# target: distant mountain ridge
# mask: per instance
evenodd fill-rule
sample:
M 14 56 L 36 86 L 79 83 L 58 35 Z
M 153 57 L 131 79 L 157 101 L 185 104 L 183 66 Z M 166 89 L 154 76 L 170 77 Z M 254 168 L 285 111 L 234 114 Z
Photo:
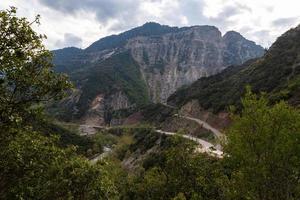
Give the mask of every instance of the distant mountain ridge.
M 145 25 L 130 30 L 122 33 L 118 35 L 113 35 L 105 37 L 91 44 L 87 49 L 85 50 L 89 52 L 100 51 L 113 48 L 120 47 L 121 45 L 125 45 L 126 41 L 135 37 L 139 37 L 144 36 L 144 37 L 157 35 L 162 35 L 167 33 L 176 32 L 180 30 L 178 27 L 170 27 L 165 25 L 161 25 L 157 23 L 151 22 L 150 22 L 143 24 Z
M 181 86 L 190 84 L 203 76 L 209 76 L 219 72 L 228 66 L 241 64 L 247 60 L 264 55 L 264 49 L 253 42 L 246 39 L 238 33 L 231 31 L 223 35 L 216 27 L 210 26 L 196 26 L 179 28 L 177 27 L 171 27 L 151 22 L 120 34 L 106 37 L 95 42 L 86 49 L 68 48 L 53 51 L 54 55 L 54 63 L 58 72 L 63 72 L 69 74 L 72 81 L 76 84 L 77 90 L 75 97 L 68 100 L 66 111 L 70 116 L 76 116 L 76 118 L 97 118 L 97 123 L 104 123 L 104 116 L 109 116 L 112 111 L 154 102 L 166 102 L 167 98 Z M 118 102 L 118 107 L 107 102 L 113 95 L 116 99 L 112 102 Z M 114 70 L 120 70 L 121 73 L 114 73 Z M 127 71 L 122 70 L 124 65 Z M 98 78 L 94 76 L 98 73 Z

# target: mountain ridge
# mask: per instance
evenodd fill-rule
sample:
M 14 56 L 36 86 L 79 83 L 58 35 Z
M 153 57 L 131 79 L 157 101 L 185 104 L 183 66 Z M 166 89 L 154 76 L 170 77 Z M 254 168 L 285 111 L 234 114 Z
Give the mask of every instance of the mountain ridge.
M 300 25 L 295 28 L 291 29 L 278 38 L 262 58 L 258 59 L 254 62 L 247 63 L 242 67 L 229 73 L 226 70 L 217 75 L 206 78 L 199 79 L 190 86 L 179 90 L 169 97 L 168 102 L 174 105 L 182 106 L 193 99 L 197 100 L 204 109 L 212 109 L 215 113 L 223 110 L 230 105 L 240 106 L 240 99 L 246 86 L 250 85 L 255 93 L 266 92 L 273 103 L 282 99 L 287 101 L 296 106 L 300 104 L 299 90 L 300 84 L 300 45 L 299 41 L 300 37 Z
M 181 86 L 190 84 L 203 76 L 209 76 L 219 72 L 228 66 L 233 65 L 240 64 L 249 59 L 259 57 L 264 53 L 263 48 L 241 36 L 233 39 L 229 37 L 231 33 L 222 35 L 218 28 L 206 25 L 202 26 L 182 27 L 182 28 L 166 26 L 151 22 L 117 35 L 110 36 L 100 39 L 85 49 L 69 48 L 53 51 L 54 55 L 54 64 L 58 72 L 67 73 L 78 89 L 77 95 L 78 101 L 73 101 L 72 115 L 77 111 L 80 113 L 85 113 L 79 108 L 83 106 L 77 103 L 83 101 L 79 100 L 86 97 L 81 95 L 86 93 L 84 90 L 93 92 L 106 85 L 111 89 L 108 89 L 122 95 L 117 95 L 105 92 L 100 93 L 90 96 L 84 107 L 89 107 L 95 102 L 95 98 L 102 97 L 105 99 L 111 99 L 111 95 L 129 100 L 121 109 L 139 105 L 141 104 L 131 99 L 140 99 L 137 97 L 132 98 L 132 94 L 139 95 L 127 89 L 130 79 L 123 74 L 118 78 L 123 81 L 121 85 L 107 80 L 116 80 L 113 70 L 109 75 L 105 71 L 109 68 L 114 68 L 114 64 L 122 68 L 122 63 L 127 61 L 116 58 L 128 51 L 128 60 L 131 56 L 140 72 L 140 77 L 134 75 L 130 78 L 139 79 L 132 81 L 139 84 L 137 88 L 144 88 L 143 94 L 147 93 L 148 98 L 142 102 L 166 102 L 167 98 Z M 90 71 L 93 70 L 106 74 L 106 78 L 93 79 L 94 81 L 90 88 L 85 88 L 84 86 L 94 74 Z M 107 67 L 106 60 L 115 60 L 108 63 L 114 63 L 113 65 Z M 136 74 L 136 72 L 128 72 L 128 74 Z
M 146 22 L 146 23 L 142 25 L 124 32 L 117 34 L 113 34 L 99 39 L 88 46 L 89 47 L 84 48 L 80 48 L 73 46 L 66 47 L 58 49 L 55 49 L 51 52 L 56 52 L 63 51 L 69 49 L 73 49 L 85 51 L 92 51 L 92 49 L 96 49 L 98 50 L 100 49 L 94 46 L 101 45 L 100 50 L 103 50 L 105 45 L 104 45 L 100 43 L 105 42 L 105 40 L 117 37 L 120 37 L 128 39 L 132 37 L 142 36 L 146 36 L 150 33 L 142 33 L 138 34 L 139 30 L 141 30 L 144 28 L 149 29 L 147 30 L 153 32 L 153 28 L 159 28 L 163 27 L 165 31 L 160 31 L 162 32 L 155 33 L 155 31 L 150 35 L 157 35 L 164 34 L 172 32 L 180 31 L 184 31 L 188 29 L 199 28 L 209 28 L 214 29 L 218 31 L 222 34 L 216 26 L 210 25 L 200 25 L 186 26 L 180 27 L 174 26 L 162 25 L 156 22 Z M 247 39 L 239 33 L 233 30 L 231 30 L 224 33 L 222 37 L 224 37 L 230 33 L 236 34 L 240 36 L 245 39 Z M 123 37 L 125 36 L 132 36 L 130 37 Z M 249 41 L 255 43 L 255 42 L 248 40 Z M 259 43 L 258 46 L 260 46 Z

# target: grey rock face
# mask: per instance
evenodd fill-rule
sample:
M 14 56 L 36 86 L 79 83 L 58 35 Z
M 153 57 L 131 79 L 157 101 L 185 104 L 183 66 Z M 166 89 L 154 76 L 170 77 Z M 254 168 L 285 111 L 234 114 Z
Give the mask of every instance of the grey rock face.
M 133 58 L 140 64 L 142 72 L 148 86 L 151 99 L 154 102 L 165 102 L 168 97 L 180 87 L 191 83 L 204 76 L 209 76 L 218 72 L 230 65 L 236 65 L 241 64 L 247 60 L 253 58 L 258 57 L 263 55 L 263 49 L 254 43 L 245 39 L 238 33 L 232 31 L 227 33 L 222 37 L 221 33 L 217 28 L 210 26 L 196 26 L 178 32 L 165 34 L 160 36 L 146 37 L 137 37 L 129 40 L 126 45 L 125 48 L 131 51 Z
M 225 49 L 223 54 L 223 58 L 224 64 L 225 66 L 238 64 L 239 65 L 250 59 L 260 57 L 264 54 L 264 51 L 262 47 L 257 45 L 253 42 L 245 39 L 240 33 L 233 31 L 229 31 L 223 36 L 223 40 L 225 44 Z

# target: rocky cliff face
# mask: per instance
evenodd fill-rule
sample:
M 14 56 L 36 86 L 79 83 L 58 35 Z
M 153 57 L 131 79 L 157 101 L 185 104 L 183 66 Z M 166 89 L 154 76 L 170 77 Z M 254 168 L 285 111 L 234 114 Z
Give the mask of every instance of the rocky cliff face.
M 190 102 L 197 101 L 200 107 L 205 110 L 209 110 L 218 113 L 227 110 L 230 105 L 234 105 L 238 109 L 242 109 L 241 100 L 245 93 L 246 86 L 250 84 L 252 92 L 259 94 L 264 91 L 272 104 L 281 100 L 285 100 L 290 104 L 299 108 L 300 102 L 300 29 L 300 25 L 295 28 L 291 29 L 278 38 L 262 58 L 250 60 L 239 66 L 235 66 L 229 67 L 218 74 L 207 78 L 199 79 L 188 87 L 178 90 L 168 98 L 168 104 L 181 107 Z M 241 47 L 238 42 L 234 45 L 229 45 L 232 50 L 238 54 L 249 55 Z M 227 40 L 233 40 L 240 36 L 235 33 L 229 33 L 224 36 Z
M 131 53 L 133 57 L 141 66 L 141 70 L 148 85 L 151 101 L 156 102 L 165 102 L 168 97 L 180 87 L 191 83 L 204 76 L 209 76 L 218 72 L 230 65 L 237 65 L 242 63 L 249 59 L 261 56 L 264 50 L 259 46 L 255 45 L 255 43 L 247 40 L 238 33 L 232 31 L 227 33 L 222 37 L 221 33 L 216 27 L 210 26 L 195 26 L 173 33 L 168 33 L 160 36 L 146 37 L 137 37 L 129 40 L 125 46 Z
M 117 92 L 110 95 L 100 94 L 96 96 L 90 104 L 89 107 L 82 120 L 84 124 L 93 125 L 104 125 L 110 123 L 111 119 L 110 112 L 116 111 L 122 109 L 130 107 L 130 103 L 126 95 L 125 95 L 121 92 Z
M 78 102 L 85 105 L 79 106 L 79 111 L 84 113 L 81 117 L 91 116 L 91 113 L 98 113 L 101 119 L 104 118 L 105 112 L 101 111 L 124 109 L 141 103 L 152 102 L 166 102 L 167 98 L 181 86 L 190 84 L 201 77 L 208 76 L 219 72 L 230 65 L 237 65 L 242 63 L 249 59 L 262 56 L 264 52 L 263 48 L 246 39 L 238 33 L 231 31 L 222 36 L 221 32 L 216 27 L 210 26 L 197 26 L 180 28 L 164 26 L 154 23 L 148 23 L 144 25 L 118 35 L 110 36 L 99 40 L 86 49 L 82 50 L 70 49 L 54 51 L 54 63 L 57 67 L 57 71 L 68 73 L 77 86 L 82 92 Z M 98 102 L 110 102 L 109 106 L 99 106 L 94 110 L 94 104 L 105 105 L 107 104 Z M 97 123 L 104 121 L 96 119 Z M 139 95 L 143 97 L 141 102 Z M 85 91 L 89 91 L 87 95 Z

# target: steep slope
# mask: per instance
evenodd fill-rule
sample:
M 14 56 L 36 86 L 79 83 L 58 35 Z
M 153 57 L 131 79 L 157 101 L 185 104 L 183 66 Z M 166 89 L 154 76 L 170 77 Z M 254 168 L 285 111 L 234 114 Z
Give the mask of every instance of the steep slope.
M 122 109 L 147 104 L 149 100 L 145 82 L 142 78 L 139 67 L 128 52 L 121 52 L 123 53 L 116 54 L 105 60 L 99 63 L 96 63 L 85 70 L 72 73 L 71 78 L 77 88 L 68 98 L 56 105 L 58 113 L 52 113 L 62 115 L 63 118 L 70 120 L 73 118 L 78 119 L 83 119 L 88 124 L 103 124 L 110 121 L 111 116 L 111 112 Z M 62 113 L 61 110 L 65 110 L 65 113 Z
M 77 89 L 66 102 L 65 113 L 71 113 L 70 117 L 84 118 L 87 113 L 86 110 L 90 110 L 101 102 L 112 102 L 112 104 L 122 101 L 122 106 L 118 105 L 110 105 L 114 110 L 128 108 L 137 105 L 141 105 L 148 102 L 166 102 L 167 98 L 181 86 L 190 84 L 203 76 L 209 76 L 221 71 L 229 65 L 240 64 L 249 59 L 258 57 L 263 54 L 263 48 L 246 39 L 239 34 L 231 31 L 222 36 L 221 32 L 216 27 L 210 26 L 197 26 L 180 28 L 165 26 L 155 23 L 148 23 L 144 25 L 117 35 L 110 36 L 99 40 L 86 49 L 68 48 L 54 51 L 54 61 L 57 71 L 69 74 L 74 83 L 76 83 Z M 94 109 L 93 113 L 103 118 L 107 110 L 107 106 L 102 105 L 100 110 Z M 107 121 L 98 119 L 97 123 Z M 86 95 L 85 91 L 89 91 Z
M 260 57 L 263 53 L 261 47 L 257 45 L 253 42 L 245 39 L 240 33 L 233 31 L 228 31 L 223 37 L 224 42 L 226 47 L 226 49 L 224 53 L 223 58 L 226 67 L 227 66 L 235 64 L 236 65 L 244 63 L 247 60 L 254 58 Z
M 75 47 L 69 47 L 67 48 L 61 49 L 53 51 L 53 62 L 55 63 L 56 71 L 66 73 L 82 67 L 83 63 L 81 61 L 80 56 L 83 52 L 84 51 L 80 49 Z
M 240 64 L 249 59 L 261 56 L 263 52 L 260 46 L 255 45 L 241 36 L 237 38 L 222 37 L 221 33 L 216 27 L 210 26 L 193 26 L 195 27 L 183 28 L 178 31 L 158 36 L 148 37 L 137 37 L 129 40 L 125 47 L 130 50 L 134 58 L 140 65 L 148 86 L 152 102 L 165 102 L 169 95 L 176 91 L 180 87 L 191 83 L 204 76 L 209 76 L 216 73 L 233 64 Z M 235 57 L 235 59 L 230 58 Z
M 216 112 L 223 110 L 230 105 L 240 106 L 240 99 L 245 89 L 246 85 L 250 85 L 255 93 L 266 92 L 272 101 L 277 101 L 282 99 L 287 100 L 294 105 L 300 105 L 300 26 L 295 28 L 288 31 L 280 37 L 277 40 L 263 57 L 255 61 L 249 62 L 241 66 L 228 68 L 219 74 L 206 78 L 202 78 L 194 83 L 190 86 L 179 90 L 169 97 L 168 102 L 170 104 L 181 106 L 194 99 L 198 100 L 199 104 L 205 109 L 210 109 Z

